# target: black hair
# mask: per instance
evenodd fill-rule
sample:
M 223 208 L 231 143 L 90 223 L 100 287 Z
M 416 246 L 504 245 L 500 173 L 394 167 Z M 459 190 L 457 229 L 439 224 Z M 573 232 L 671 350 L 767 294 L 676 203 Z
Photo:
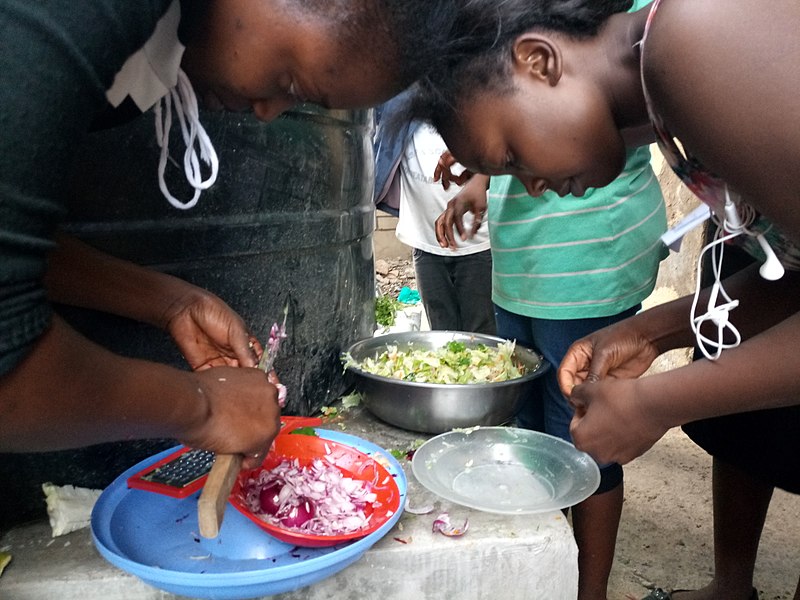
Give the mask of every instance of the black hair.
M 465 0 L 452 30 L 448 56 L 443 59 L 443 64 L 420 80 L 416 87 L 414 98 L 407 103 L 404 118 L 430 122 L 440 132 L 453 126 L 459 107 L 478 93 L 490 92 L 501 95 L 514 90 L 512 75 L 512 48 L 518 36 L 529 31 L 546 31 L 581 39 L 595 36 L 610 16 L 631 9 L 632 0 L 494 0 Z
M 404 88 L 423 76 L 437 63 L 438 58 L 447 53 L 445 49 L 452 39 L 451 31 L 465 0 L 285 0 L 287 8 L 297 10 L 306 17 L 312 15 L 336 24 L 338 33 L 338 50 L 355 55 L 354 60 L 362 60 L 365 54 L 373 66 L 386 71 Z

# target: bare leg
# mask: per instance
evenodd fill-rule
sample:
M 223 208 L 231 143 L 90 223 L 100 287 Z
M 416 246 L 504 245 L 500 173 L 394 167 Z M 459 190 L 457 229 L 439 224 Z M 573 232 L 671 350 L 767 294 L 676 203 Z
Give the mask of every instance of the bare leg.
M 752 592 L 754 568 L 762 530 L 774 488 L 753 478 L 737 468 L 714 458 L 713 463 L 713 487 L 715 576 L 711 583 L 702 589 L 691 592 L 674 594 L 675 600 L 750 600 Z
M 572 520 L 574 533 L 578 549 L 579 583 L 578 600 L 607 600 L 607 585 L 614 557 L 617 533 L 621 514 L 624 495 L 624 483 L 607 492 L 591 496 L 586 500 L 572 508 Z

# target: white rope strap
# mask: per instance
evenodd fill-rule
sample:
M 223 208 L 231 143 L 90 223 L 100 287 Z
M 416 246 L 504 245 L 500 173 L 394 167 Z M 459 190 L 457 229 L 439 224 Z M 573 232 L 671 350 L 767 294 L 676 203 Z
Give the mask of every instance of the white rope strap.
M 154 106 L 157 143 L 161 149 L 158 168 L 159 189 L 172 206 L 179 209 L 189 209 L 196 205 L 202 191 L 209 188 L 216 180 L 219 168 L 218 157 L 209 137 L 200 122 L 197 99 L 189 80 L 183 71 L 179 69 L 177 85 Z M 183 202 L 174 197 L 168 189 L 164 176 L 168 159 L 172 160 L 169 156 L 169 136 L 172 123 L 172 114 L 173 104 L 177 115 L 186 148 L 183 159 L 183 168 L 187 181 L 194 189 L 194 195 L 189 201 Z M 204 180 L 201 172 L 201 160 L 210 170 L 209 177 Z M 195 146 L 199 146 L 199 157 Z

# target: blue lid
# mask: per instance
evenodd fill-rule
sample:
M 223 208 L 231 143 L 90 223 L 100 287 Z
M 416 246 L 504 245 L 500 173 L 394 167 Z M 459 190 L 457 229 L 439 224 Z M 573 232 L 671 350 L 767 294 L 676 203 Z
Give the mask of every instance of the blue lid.
M 369 548 L 390 531 L 402 514 L 407 492 L 407 480 L 401 465 L 385 449 L 365 440 L 342 432 L 316 429 L 320 437 L 348 445 L 379 459 L 396 481 L 401 495 L 400 509 L 379 529 L 359 540 L 336 546 L 321 548 L 300 548 L 280 541 L 270 536 L 229 504 L 226 509 L 219 537 L 207 540 L 198 534 L 197 502 L 200 492 L 181 499 L 127 487 L 127 478 L 176 450 L 169 449 L 142 462 L 123 473 L 103 492 L 94 507 L 91 524 L 94 543 L 101 555 L 114 565 L 153 586 L 172 593 L 204 599 L 233 600 L 262 597 L 292 591 L 312 584 L 338 572 L 359 559 Z

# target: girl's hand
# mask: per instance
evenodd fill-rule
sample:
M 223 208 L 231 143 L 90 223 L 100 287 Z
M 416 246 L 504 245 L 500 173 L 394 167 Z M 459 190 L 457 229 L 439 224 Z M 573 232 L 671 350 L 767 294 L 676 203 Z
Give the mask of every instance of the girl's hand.
M 659 349 L 648 339 L 636 329 L 633 318 L 621 321 L 574 342 L 567 351 L 558 369 L 557 377 L 562 393 L 569 399 L 575 387 L 584 383 L 598 382 L 607 378 L 629 379 L 638 377 L 644 373 L 660 353 Z
M 459 240 L 465 240 L 474 236 L 480 227 L 487 207 L 487 192 L 488 176 L 476 175 L 470 179 L 461 192 L 449 201 L 445 210 L 436 220 L 434 225 L 437 239 L 441 247 L 446 248 L 456 249 L 458 245 L 457 233 Z M 464 215 L 470 211 L 474 218 L 471 228 L 468 232 L 464 225 Z
M 615 323 L 573 343 L 562 361 L 557 374 L 561 390 L 575 410 L 570 429 L 575 446 L 591 455 L 600 463 L 616 462 L 623 464 L 639 456 L 652 446 L 669 428 L 644 411 L 637 391 L 640 382 L 637 378 L 647 370 L 659 353 L 658 349 L 637 330 L 635 318 L 631 318 Z
M 207 405 L 203 419 L 191 427 L 180 437 L 180 441 L 188 446 L 209 449 L 219 453 L 236 453 L 245 455 L 244 468 L 254 467 L 262 462 L 272 442 L 280 430 L 280 409 L 278 401 L 278 389 L 268 381 L 268 376 L 260 370 L 245 368 L 216 367 L 196 373 L 198 392 Z
M 603 381 L 590 382 L 576 386 L 572 391 L 570 402 L 576 410 L 570 425 L 570 433 L 577 448 L 588 453 L 601 464 L 613 462 L 624 464 L 640 456 L 650 448 L 666 433 L 670 426 L 661 422 L 653 415 L 645 412 L 639 391 L 639 380 L 609 378 Z
M 449 189 L 450 184 L 454 183 L 459 186 L 464 184 L 473 176 L 473 172 L 466 169 L 459 175 L 455 175 L 451 170 L 452 166 L 458 162 L 448 150 L 441 154 L 434 172 L 434 181 L 441 181 L 442 186 L 445 190 Z

